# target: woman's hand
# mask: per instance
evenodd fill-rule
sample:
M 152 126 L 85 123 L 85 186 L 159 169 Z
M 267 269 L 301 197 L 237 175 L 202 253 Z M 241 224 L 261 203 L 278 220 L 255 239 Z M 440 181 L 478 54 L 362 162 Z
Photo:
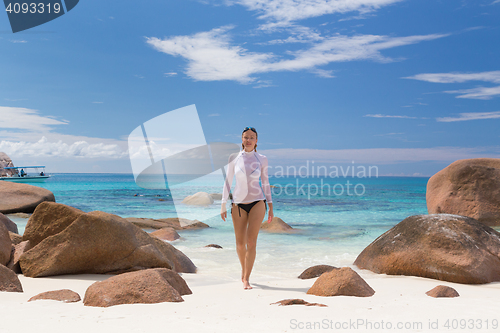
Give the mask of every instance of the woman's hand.
M 272 203 L 267 204 L 269 205 L 268 218 L 268 223 L 272 223 L 271 222 L 274 216 L 273 211 L 273 207 Z
M 266 222 L 270 223 L 271 223 L 271 222 L 273 218 L 274 217 L 273 212 L 271 209 L 268 213 L 268 221 Z
M 227 218 L 227 214 L 226 205 L 223 203 L 221 206 L 221 217 L 224 222 Z

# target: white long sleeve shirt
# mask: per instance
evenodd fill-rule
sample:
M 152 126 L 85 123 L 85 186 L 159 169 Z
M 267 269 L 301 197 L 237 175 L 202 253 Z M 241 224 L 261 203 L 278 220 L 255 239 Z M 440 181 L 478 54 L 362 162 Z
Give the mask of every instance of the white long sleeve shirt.
M 271 190 L 268 175 L 268 162 L 267 157 L 256 152 L 246 152 L 242 149 L 236 156 L 232 155 L 229 160 L 225 182 L 223 189 L 222 203 L 226 203 L 229 197 L 229 193 L 234 177 L 236 178 L 236 182 L 233 194 L 233 202 L 237 204 L 240 203 L 249 203 L 260 200 L 266 199 L 267 203 L 272 203 Z M 261 179 L 262 189 L 259 183 L 259 177 Z

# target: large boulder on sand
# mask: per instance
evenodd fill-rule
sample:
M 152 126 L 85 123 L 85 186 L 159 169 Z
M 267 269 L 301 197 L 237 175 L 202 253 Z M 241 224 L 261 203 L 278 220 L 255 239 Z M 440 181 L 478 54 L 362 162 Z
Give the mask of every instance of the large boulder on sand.
M 34 247 L 47 237 L 58 234 L 70 225 L 79 217 L 85 214 L 83 211 L 66 205 L 49 202 L 42 202 L 36 209 L 35 213 L 31 215 L 26 225 L 23 237 L 23 241 L 29 240 L 31 247 Z
M 344 267 L 339 269 L 335 269 L 329 272 L 326 272 L 319 276 L 313 285 L 306 293 L 319 296 L 345 296 L 368 297 L 373 296 L 375 292 L 358 273 L 348 267 Z
M 476 284 L 487 283 L 500 280 L 500 233 L 474 219 L 462 216 L 446 214 L 434 214 L 430 215 L 422 215 L 410 216 L 382 235 L 364 249 L 354 262 L 359 268 L 368 269 L 376 273 L 392 275 L 409 275 L 430 278 L 457 283 Z
M 0 224 L 0 265 L 8 265 L 6 264 L 10 261 L 12 250 L 12 242 L 10 238 L 9 232 L 5 226 L 1 223 Z
M 496 226 L 500 225 L 500 159 L 486 158 L 480 158 L 476 159 L 469 159 L 456 161 L 430 178 L 427 184 L 426 200 L 429 214 L 447 213 L 471 217 L 489 226 Z
M 50 191 L 43 188 L 25 184 L 20 184 L 7 181 L 0 181 L 0 212 L 5 214 L 21 212 L 24 213 L 32 213 L 39 204 L 45 201 L 50 201 L 55 202 L 54 194 Z
M 182 202 L 183 204 L 201 206 L 205 206 L 210 205 L 214 203 L 214 200 L 211 195 L 205 192 L 198 192 L 190 196 L 187 196 Z
M 84 306 L 107 307 L 122 304 L 150 303 L 171 302 L 183 302 L 181 295 L 193 294 L 185 282 L 177 273 L 167 269 L 149 269 L 144 271 L 121 274 L 93 284 L 88 288 L 85 294 L 84 301 Z
M 35 277 L 68 274 L 93 274 L 116 273 L 151 268 L 170 268 L 180 272 L 194 273 L 196 268 L 189 258 L 169 244 L 149 235 L 144 231 L 116 215 L 97 211 L 81 214 L 61 231 L 52 235 L 46 232 L 46 237 L 21 255 L 19 262 L 24 276 Z M 43 206 L 34 212 L 30 223 L 50 223 L 50 219 L 38 216 L 40 214 L 48 214 L 55 217 L 54 221 L 63 221 L 63 217 L 59 217 L 49 208 L 54 207 L 54 211 L 65 212 L 69 211 L 57 206 L 61 204 L 50 204 L 51 207 Z M 56 228 L 41 228 L 34 226 L 29 227 L 41 231 L 58 229 Z

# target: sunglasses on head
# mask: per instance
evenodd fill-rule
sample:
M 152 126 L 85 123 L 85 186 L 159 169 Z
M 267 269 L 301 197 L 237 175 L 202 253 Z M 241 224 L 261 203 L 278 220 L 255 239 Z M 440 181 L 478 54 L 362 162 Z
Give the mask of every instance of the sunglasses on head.
M 245 127 L 243 133 L 249 130 L 254 131 L 252 132 L 256 133 L 258 132 L 254 129 L 256 128 L 250 127 Z

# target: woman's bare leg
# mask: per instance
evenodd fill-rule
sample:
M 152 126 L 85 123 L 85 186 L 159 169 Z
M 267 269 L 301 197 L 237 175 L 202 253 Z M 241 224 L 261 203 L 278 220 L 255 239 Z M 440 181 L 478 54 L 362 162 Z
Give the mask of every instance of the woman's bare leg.
M 261 224 L 264 218 L 265 214 L 265 204 L 263 200 L 254 205 L 248 214 L 248 227 L 246 232 L 247 236 L 246 245 L 246 253 L 244 275 L 243 283 L 245 289 L 252 289 L 249 283 L 249 279 L 254 263 L 256 256 L 256 251 L 257 239 Z
M 236 248 L 242 269 L 242 281 L 244 280 L 246 264 L 245 266 L 246 254 L 247 232 L 248 220 L 247 222 L 248 215 L 246 211 L 240 208 L 235 204 L 233 204 L 231 212 L 235 234 L 236 244 Z M 237 211 L 240 210 L 240 212 Z

